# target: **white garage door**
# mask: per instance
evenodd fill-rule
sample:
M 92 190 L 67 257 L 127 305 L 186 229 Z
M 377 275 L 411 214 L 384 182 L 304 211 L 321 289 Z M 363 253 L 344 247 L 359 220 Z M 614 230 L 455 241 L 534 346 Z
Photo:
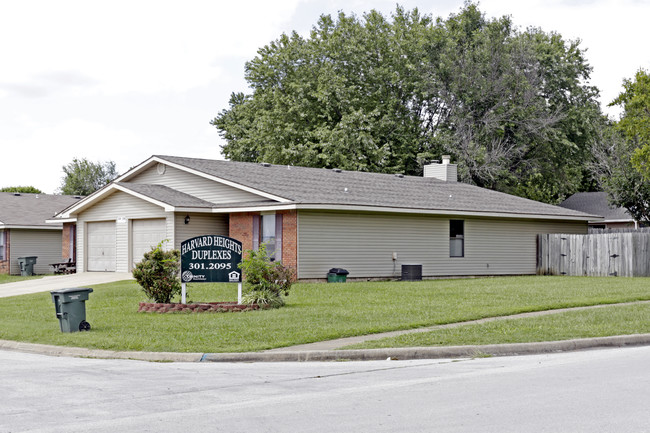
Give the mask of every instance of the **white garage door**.
M 166 233 L 166 223 L 165 219 L 147 219 L 143 220 L 132 220 L 132 260 L 134 264 L 140 262 L 144 255 L 144 253 L 149 251 L 163 240 L 167 238 Z
M 115 222 L 93 222 L 87 224 L 87 245 L 88 263 L 87 267 L 88 271 L 109 271 L 114 272 L 116 268 L 116 239 Z

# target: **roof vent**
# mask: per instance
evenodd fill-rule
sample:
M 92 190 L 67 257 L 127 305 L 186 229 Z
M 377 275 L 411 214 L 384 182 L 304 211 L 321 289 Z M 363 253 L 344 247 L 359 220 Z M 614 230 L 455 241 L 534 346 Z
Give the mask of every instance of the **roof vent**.
M 404 178 L 404 174 L 398 173 L 393 176 L 400 178 Z
M 82 197 L 78 195 L 73 197 L 73 198 L 77 199 L 81 199 Z
M 271 167 L 271 164 L 269 163 L 263 162 L 259 164 L 262 166 L 265 167 Z
M 343 171 L 339 168 L 334 168 L 331 170 L 337 173 L 341 173 Z
M 16 196 L 21 196 L 21 194 L 17 192 L 14 192 L 13 195 Z

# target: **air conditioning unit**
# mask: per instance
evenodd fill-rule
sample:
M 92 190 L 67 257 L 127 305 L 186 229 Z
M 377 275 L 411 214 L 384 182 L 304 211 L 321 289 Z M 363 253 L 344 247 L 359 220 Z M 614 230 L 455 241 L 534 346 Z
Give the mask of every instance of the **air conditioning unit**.
M 401 281 L 418 281 L 422 280 L 422 264 L 401 264 Z

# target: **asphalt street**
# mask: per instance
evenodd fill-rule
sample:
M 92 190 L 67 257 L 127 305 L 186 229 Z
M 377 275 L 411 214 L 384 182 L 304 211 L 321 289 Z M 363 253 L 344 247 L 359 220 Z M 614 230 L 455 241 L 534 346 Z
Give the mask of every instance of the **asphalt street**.
M 250 363 L 172 363 L 59 357 L 0 350 L 0 432 L 321 432 L 641 432 L 650 430 L 650 346 L 565 353 L 492 358 L 354 362 Z

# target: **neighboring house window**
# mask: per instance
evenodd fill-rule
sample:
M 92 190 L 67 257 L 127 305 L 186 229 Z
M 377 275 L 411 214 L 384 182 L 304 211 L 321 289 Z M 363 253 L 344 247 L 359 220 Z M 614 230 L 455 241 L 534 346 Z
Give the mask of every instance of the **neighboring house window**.
M 271 260 L 281 260 L 282 256 L 282 214 L 268 213 L 270 214 L 254 215 L 253 220 L 253 249 L 257 250 L 262 243 L 266 243 L 266 250 Z
M 449 245 L 450 253 L 450 257 L 464 257 L 464 220 L 450 220 L 450 241 Z
M 5 238 L 5 231 L 0 231 L 0 261 L 2 261 L 6 260 L 6 255 L 5 250 L 6 252 L 5 243 L 6 245 Z

